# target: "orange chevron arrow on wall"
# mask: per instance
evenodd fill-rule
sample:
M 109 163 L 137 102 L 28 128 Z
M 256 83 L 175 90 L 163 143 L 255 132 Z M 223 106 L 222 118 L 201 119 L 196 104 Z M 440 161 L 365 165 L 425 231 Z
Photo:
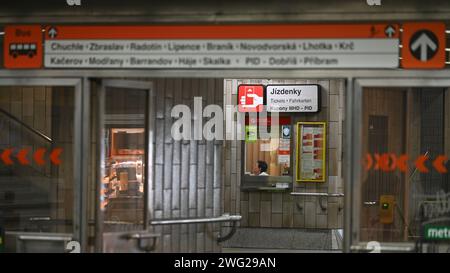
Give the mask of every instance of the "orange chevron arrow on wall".
M 45 148 L 40 148 L 36 150 L 33 157 L 35 162 L 39 165 L 43 165 L 45 164 L 45 160 L 43 158 L 45 154 L 46 150 Z
M 26 156 L 27 156 L 27 155 L 29 151 L 29 149 L 21 149 L 17 155 L 17 158 L 20 164 L 24 165 L 28 165 L 29 163 L 29 162 Z
M 399 170 L 403 172 L 407 172 L 408 168 L 408 159 L 409 159 L 407 155 L 401 155 L 401 156 L 397 158 L 397 167 Z
M 364 163 L 366 171 L 371 169 L 373 165 L 373 159 L 371 155 L 372 154 L 367 154 Z
M 61 164 L 61 159 L 60 161 L 59 157 L 63 150 L 61 149 L 63 148 L 56 148 L 51 152 L 50 156 L 50 160 L 54 165 L 58 165 Z
M 422 155 L 418 157 L 415 162 L 414 161 L 416 168 L 420 171 L 418 172 L 424 173 L 428 173 L 429 171 L 425 164 L 429 157 L 426 155 Z
M 442 155 L 439 155 L 433 162 L 433 166 L 436 170 L 438 172 L 442 174 L 445 173 L 449 172 L 448 171 L 445 166 L 444 164 L 447 162 L 448 158 L 446 156 Z
M 12 165 L 14 163 L 11 159 L 10 157 L 12 153 L 12 149 L 10 148 L 9 149 L 5 149 L 3 152 L 2 151 L 1 158 L 5 165 Z

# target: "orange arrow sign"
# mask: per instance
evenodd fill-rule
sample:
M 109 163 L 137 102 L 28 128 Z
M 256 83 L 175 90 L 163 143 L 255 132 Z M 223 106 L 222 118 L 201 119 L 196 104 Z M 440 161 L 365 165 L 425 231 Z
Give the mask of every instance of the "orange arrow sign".
M 373 159 L 371 155 L 372 154 L 367 154 L 366 157 L 365 163 L 365 167 L 366 171 L 370 170 L 373 164 Z
M 382 154 L 381 156 L 376 154 L 375 156 L 377 160 L 377 167 L 383 171 L 387 172 L 391 171 L 395 169 L 395 155 L 391 154 L 393 155 L 388 154 L 384 153 L 386 154 Z M 390 167 L 390 160 L 392 157 L 392 164 Z
M 10 157 L 12 152 L 12 149 L 6 149 L 2 152 L 1 157 L 1 158 L 5 165 L 12 165 L 14 163 L 11 159 Z
M 51 162 L 55 165 L 57 165 L 61 164 L 61 159 L 60 161 L 59 157 L 63 150 L 62 148 L 56 148 L 51 152 L 50 157 Z
M 403 172 L 407 172 L 408 168 L 408 156 L 406 155 L 401 155 L 401 156 L 397 158 L 397 166 L 399 170 Z
M 46 150 L 45 148 L 40 148 L 36 150 L 34 154 L 34 157 L 33 157 L 35 161 L 38 165 L 43 165 L 45 164 L 45 160 L 43 158 L 45 154 Z
M 19 160 L 20 164 L 24 165 L 28 165 L 29 163 L 28 159 L 26 157 L 29 151 L 29 149 L 21 149 L 17 155 L 17 159 Z
M 378 170 L 380 168 L 379 164 L 380 160 L 380 155 L 378 154 L 374 154 L 375 161 L 376 161 L 374 166 L 374 170 Z
M 395 154 L 388 154 L 388 163 L 389 164 L 390 163 L 391 165 L 390 166 L 388 165 L 388 170 L 391 171 L 395 171 L 395 170 L 397 167 L 397 158 Z M 390 160 L 392 161 L 389 161 Z
M 415 165 L 418 170 L 423 173 L 428 173 L 429 171 L 427 167 L 426 168 L 425 163 L 428 159 L 428 156 L 426 155 L 420 155 L 415 162 Z
M 437 171 L 442 174 L 445 173 L 447 173 L 448 170 L 446 168 L 444 164 L 447 162 L 448 158 L 446 156 L 442 155 L 439 155 L 433 162 L 433 166 L 436 170 Z

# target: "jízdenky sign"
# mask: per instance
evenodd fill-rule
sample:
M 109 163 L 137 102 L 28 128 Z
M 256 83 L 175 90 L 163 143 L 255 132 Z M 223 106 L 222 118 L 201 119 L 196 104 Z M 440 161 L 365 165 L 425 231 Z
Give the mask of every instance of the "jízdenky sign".
M 307 112 L 314 113 L 319 111 L 319 96 L 320 98 L 319 89 L 319 85 L 268 85 L 266 89 L 266 103 L 268 112 Z

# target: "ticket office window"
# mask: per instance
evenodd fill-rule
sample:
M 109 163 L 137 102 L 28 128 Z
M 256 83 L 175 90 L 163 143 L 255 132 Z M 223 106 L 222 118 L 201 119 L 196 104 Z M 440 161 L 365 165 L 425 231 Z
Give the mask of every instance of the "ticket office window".
M 293 117 L 288 114 L 279 114 L 278 124 L 272 125 L 270 115 L 266 117 L 258 117 L 256 121 L 251 121 L 252 117 L 246 116 L 245 121 L 245 131 L 246 135 L 245 144 L 245 157 L 244 180 L 243 187 L 248 189 L 255 188 L 274 187 L 284 189 L 291 187 L 293 173 L 292 160 L 293 143 L 292 134 L 293 125 L 292 123 Z M 269 137 L 261 133 L 266 131 L 260 129 L 261 126 L 266 126 L 268 135 L 271 135 L 272 130 L 278 130 L 278 136 L 274 137 Z

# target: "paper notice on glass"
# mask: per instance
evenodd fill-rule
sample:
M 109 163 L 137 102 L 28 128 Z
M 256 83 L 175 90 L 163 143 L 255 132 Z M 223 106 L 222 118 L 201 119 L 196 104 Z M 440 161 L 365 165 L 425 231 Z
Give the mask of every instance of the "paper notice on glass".
M 279 142 L 279 151 L 290 151 L 290 139 L 280 139 Z
M 291 155 L 289 150 L 283 150 L 279 149 L 278 152 L 278 164 L 282 166 L 284 168 L 289 168 L 290 164 L 290 159 Z
M 261 143 L 260 146 L 260 151 L 263 152 L 270 152 L 272 149 L 270 141 L 269 143 Z

